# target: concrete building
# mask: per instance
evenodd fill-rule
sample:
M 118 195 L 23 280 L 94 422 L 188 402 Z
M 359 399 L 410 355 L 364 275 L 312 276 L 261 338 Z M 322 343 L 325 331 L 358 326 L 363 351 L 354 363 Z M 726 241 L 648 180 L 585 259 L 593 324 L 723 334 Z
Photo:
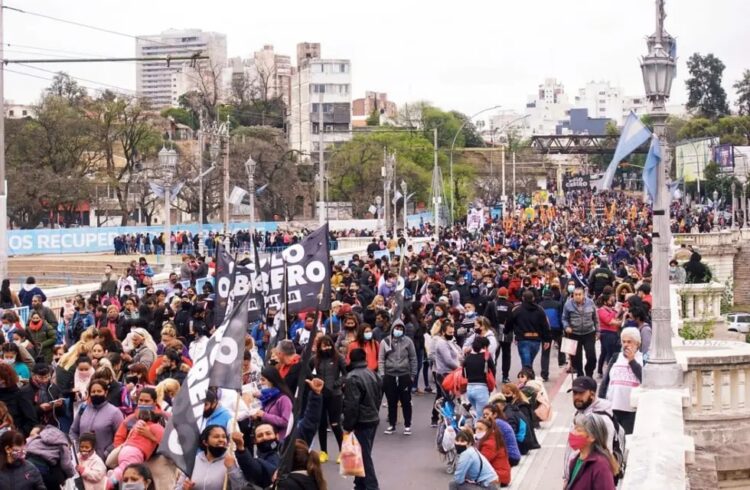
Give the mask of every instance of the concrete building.
M 312 57 L 321 51 L 318 43 L 300 43 L 297 48 L 299 64 L 292 76 L 290 118 L 288 123 L 290 148 L 302 153 L 301 162 L 313 163 L 318 161 L 318 153 L 320 146 L 320 117 L 319 110 L 322 110 L 323 141 L 324 149 L 333 144 L 350 140 L 351 136 L 352 101 L 351 96 L 351 60 L 341 59 L 325 59 Z
M 596 82 L 592 81 L 579 90 L 573 105 L 576 108 L 588 110 L 588 116 L 595 119 L 600 118 L 610 119 L 614 121 L 619 125 L 623 123 L 623 109 L 625 100 L 621 88 L 612 86 L 611 82 L 605 81 Z M 640 99 L 645 101 L 645 96 Z
M 288 108 L 291 102 L 291 84 L 292 68 L 290 56 L 278 54 L 274 51 L 273 45 L 264 45 L 262 49 L 254 52 L 249 58 L 234 57 L 228 60 L 222 74 L 222 91 L 223 99 L 227 99 L 235 95 L 236 88 L 243 88 L 251 92 L 252 98 L 267 99 L 281 98 Z
M 572 106 L 566 93 L 563 84 L 559 82 L 554 78 L 546 78 L 544 83 L 539 85 L 536 95 L 530 96 L 526 105 L 525 114 L 529 115 L 526 125 L 528 129 L 528 135 L 548 135 L 555 134 L 557 126 L 568 119 L 569 111 Z
M 363 127 L 367 125 L 367 120 L 375 110 L 379 113 L 379 124 L 393 123 L 396 119 L 398 114 L 398 108 L 396 103 L 389 101 L 386 93 L 382 93 L 371 91 L 367 91 L 364 98 L 359 98 L 352 101 L 352 127 Z
M 179 96 L 197 86 L 200 73 L 215 71 L 220 79 L 221 71 L 226 64 L 227 52 L 226 35 L 219 33 L 202 31 L 198 29 L 179 30 L 169 29 L 157 35 L 140 36 L 136 40 L 136 57 L 192 56 L 197 53 L 209 56 L 209 60 L 198 60 L 194 68 L 188 63 L 180 61 L 144 61 L 136 64 L 136 89 L 138 96 L 148 101 L 156 108 L 166 107 L 174 104 Z M 217 89 L 222 84 L 216 83 Z
M 5 119 L 11 119 L 34 118 L 36 114 L 34 107 L 30 105 L 24 104 L 18 104 L 11 100 L 5 100 L 4 106 L 5 114 Z

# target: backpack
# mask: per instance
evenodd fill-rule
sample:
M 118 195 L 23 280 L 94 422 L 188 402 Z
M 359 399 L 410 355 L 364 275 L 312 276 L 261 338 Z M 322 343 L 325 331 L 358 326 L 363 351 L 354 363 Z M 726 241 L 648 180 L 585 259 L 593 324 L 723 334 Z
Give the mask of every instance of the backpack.
M 614 428 L 612 451 L 613 455 L 619 466 L 619 472 L 615 475 L 615 484 L 623 478 L 626 466 L 626 448 L 625 444 L 626 438 L 625 430 L 623 428 L 618 422 L 615 417 L 604 411 L 595 411 L 594 414 L 600 415 L 608 418 L 612 421 Z

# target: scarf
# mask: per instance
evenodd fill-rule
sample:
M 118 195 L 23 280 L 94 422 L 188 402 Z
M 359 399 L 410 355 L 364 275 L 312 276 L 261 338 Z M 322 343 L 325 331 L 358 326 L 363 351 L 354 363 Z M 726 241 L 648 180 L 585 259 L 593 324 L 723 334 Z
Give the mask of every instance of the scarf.
M 37 332 L 41 330 L 43 325 L 43 320 L 39 320 L 38 322 L 30 321 L 29 322 L 28 326 L 31 331 Z
M 266 407 L 265 406 L 279 396 L 281 392 L 278 388 L 274 387 L 270 388 L 261 388 L 261 394 L 260 399 L 262 406 Z

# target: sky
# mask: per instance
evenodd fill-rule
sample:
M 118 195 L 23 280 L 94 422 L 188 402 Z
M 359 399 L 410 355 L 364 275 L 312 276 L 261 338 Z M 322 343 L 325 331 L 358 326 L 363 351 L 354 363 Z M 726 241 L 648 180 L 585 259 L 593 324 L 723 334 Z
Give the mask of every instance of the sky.
M 352 96 L 357 99 L 367 90 L 387 92 L 390 100 L 400 104 L 424 99 L 440 107 L 471 114 L 496 105 L 522 112 L 528 97 L 548 77 L 558 78 L 571 96 L 588 81 L 608 80 L 631 96 L 644 93 L 638 58 L 646 54 L 645 37 L 655 31 L 654 0 L 465 0 L 461 2 L 321 0 L 317 1 L 161 0 L 4 0 L 6 5 L 133 35 L 152 35 L 170 28 L 195 28 L 227 34 L 228 56 L 248 56 L 266 44 L 273 44 L 278 53 L 291 55 L 294 63 L 297 42 L 321 42 L 323 57 L 351 59 L 352 65 Z M 723 83 L 733 105 L 735 96 L 732 85 L 750 65 L 750 32 L 747 28 L 750 0 L 682 0 L 666 2 L 666 30 L 678 39 L 678 75 L 673 86 L 671 103 L 683 103 L 688 99 L 684 83 L 687 74 L 686 61 L 693 52 L 713 53 L 726 64 Z M 126 57 L 135 55 L 135 39 L 87 29 L 26 14 L 4 10 L 5 59 L 74 56 Z M 84 85 L 99 88 L 109 85 L 133 91 L 135 87 L 135 62 L 83 64 L 47 64 L 31 67 L 8 64 L 5 76 L 5 98 L 20 103 L 35 103 L 53 75 L 43 70 L 66 71 Z M 14 73 L 10 70 L 31 74 L 42 79 Z

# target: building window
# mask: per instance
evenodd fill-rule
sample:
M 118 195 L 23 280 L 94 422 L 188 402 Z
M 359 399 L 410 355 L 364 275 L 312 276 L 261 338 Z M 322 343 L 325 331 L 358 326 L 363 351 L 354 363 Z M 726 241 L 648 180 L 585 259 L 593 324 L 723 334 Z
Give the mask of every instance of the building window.
M 14 110 L 9 110 L 9 117 L 13 117 L 14 115 Z
M 23 117 L 27 116 L 27 110 L 23 110 L 22 112 L 22 116 L 25 116 Z

